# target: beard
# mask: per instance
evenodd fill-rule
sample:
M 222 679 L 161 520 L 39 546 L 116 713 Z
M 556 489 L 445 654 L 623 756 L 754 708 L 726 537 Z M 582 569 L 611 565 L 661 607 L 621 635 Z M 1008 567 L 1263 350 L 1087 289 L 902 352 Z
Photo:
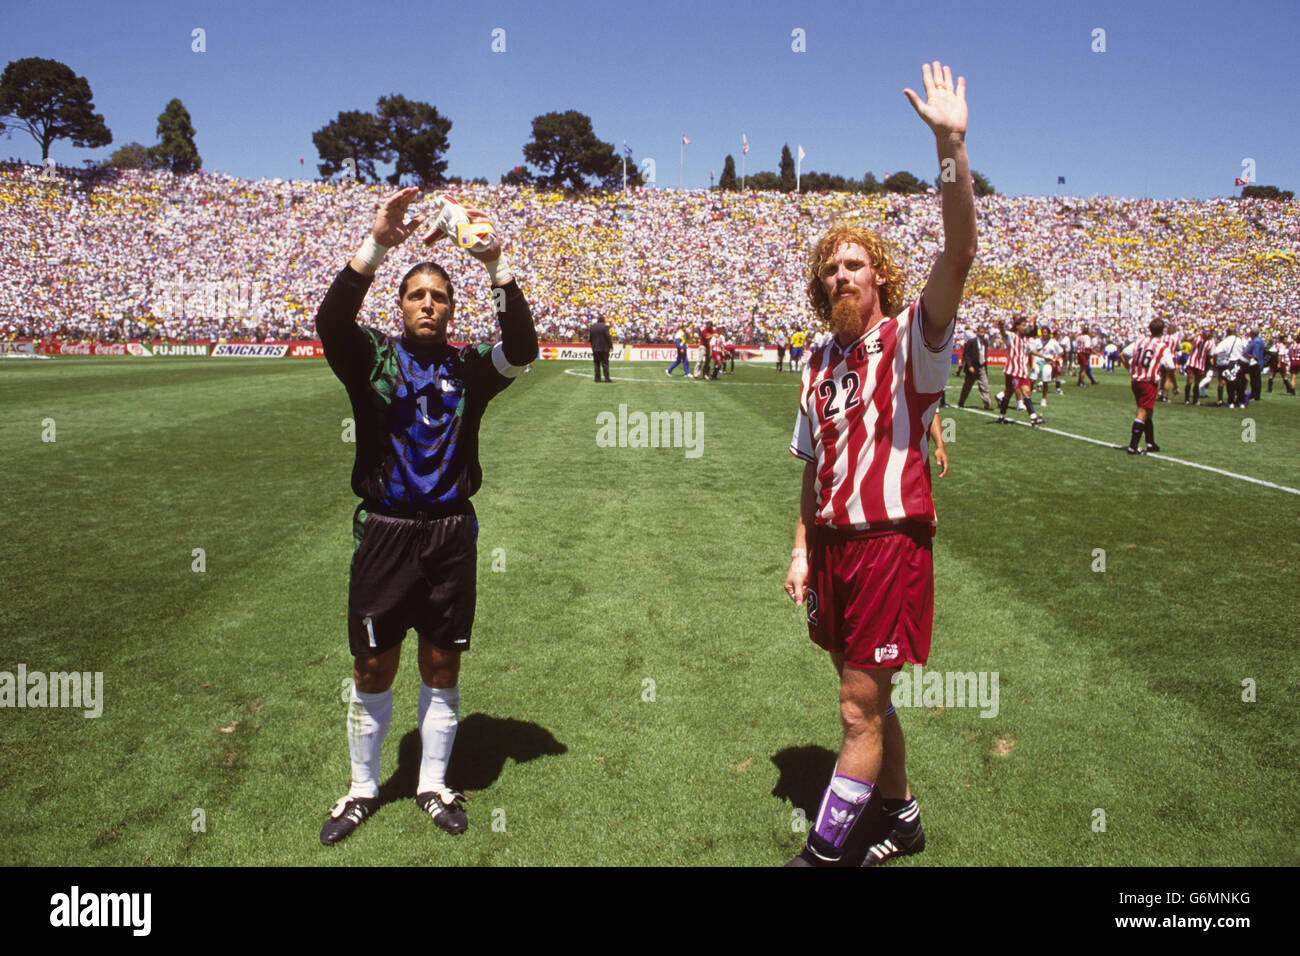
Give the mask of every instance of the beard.
M 858 295 L 840 297 L 833 301 L 829 323 L 832 332 L 838 334 L 842 332 L 849 335 L 855 339 L 860 336 L 863 324 L 859 311 Z

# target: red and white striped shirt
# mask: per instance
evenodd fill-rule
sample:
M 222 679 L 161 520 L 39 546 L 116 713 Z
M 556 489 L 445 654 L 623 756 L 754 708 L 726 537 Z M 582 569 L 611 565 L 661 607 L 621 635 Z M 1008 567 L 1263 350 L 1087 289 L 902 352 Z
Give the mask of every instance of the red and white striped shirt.
M 1086 334 L 1080 334 L 1075 341 L 1075 345 L 1076 353 L 1089 353 L 1091 350 L 1091 338 Z
M 1203 372 L 1205 371 L 1212 341 L 1208 336 L 1199 336 L 1193 341 L 1187 367 Z
M 1025 378 L 1029 377 L 1028 357 L 1026 348 L 1022 336 L 1014 332 L 1009 332 L 1009 346 L 1005 371 L 1006 375 L 1010 377 Z
M 910 519 L 936 524 L 928 460 L 928 430 L 950 369 L 952 329 L 938 350 L 925 343 L 920 300 L 894 318 L 886 318 L 845 349 L 833 339 L 811 354 L 803 374 L 798 413 L 790 453 L 815 465 L 816 526 L 863 530 Z
M 1159 367 L 1174 367 L 1168 344 L 1161 338 L 1147 337 L 1134 341 L 1123 353 L 1126 357 L 1130 357 L 1130 373 L 1133 381 L 1146 382 L 1155 382 Z

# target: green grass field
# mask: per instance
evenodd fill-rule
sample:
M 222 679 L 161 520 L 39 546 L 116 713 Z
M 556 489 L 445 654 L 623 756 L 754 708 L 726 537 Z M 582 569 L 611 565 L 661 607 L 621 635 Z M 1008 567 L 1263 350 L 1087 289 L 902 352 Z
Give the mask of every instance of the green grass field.
M 103 716 L 59 709 L 0 709 L 0 864 L 776 865 L 799 850 L 796 806 L 814 812 L 840 740 L 834 673 L 783 592 L 801 465 L 786 452 L 794 420 L 797 378 L 754 367 L 715 383 L 668 382 L 658 365 L 617 365 L 615 384 L 595 386 L 585 365 L 542 363 L 492 403 L 482 429 L 478 620 L 461 678 L 462 720 L 450 780 L 471 792 L 469 833 L 453 839 L 436 830 L 415 806 L 417 670 L 409 652 L 395 685 L 394 722 L 384 748 L 383 808 L 343 845 L 322 848 L 318 829 L 349 778 L 342 690 L 352 671 L 345 631 L 353 446 L 341 440 L 347 397 L 322 361 L 58 359 L 0 364 L 1 671 L 102 671 Z M 937 485 L 935 672 L 998 672 L 1000 697 L 995 718 L 972 707 L 902 708 L 910 774 L 930 840 L 925 854 L 892 865 L 1297 865 L 1300 661 L 1295 651 L 1300 496 L 1166 460 L 1146 458 L 952 409 L 951 473 Z M 1157 436 L 1166 456 L 1300 488 L 1300 399 L 1276 393 L 1247 411 L 1158 405 Z M 1126 441 L 1133 408 L 1125 375 L 1049 400 L 1047 428 L 1107 441 Z M 703 413 L 702 451 L 597 447 L 596 417 L 627 409 Z

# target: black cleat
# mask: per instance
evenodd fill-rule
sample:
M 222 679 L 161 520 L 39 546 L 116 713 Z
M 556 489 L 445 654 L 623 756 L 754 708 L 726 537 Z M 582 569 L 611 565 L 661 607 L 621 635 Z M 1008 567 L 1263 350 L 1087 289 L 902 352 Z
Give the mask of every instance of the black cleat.
M 827 865 L 821 861 L 805 846 L 799 854 L 783 865 L 785 867 L 814 867 Z
M 466 814 L 460 804 L 466 799 L 462 793 L 449 790 L 429 791 L 416 795 L 416 801 L 422 810 L 429 814 L 435 824 L 450 834 L 459 834 L 465 832 L 468 826 Z
M 1137 455 L 1144 454 L 1143 450 L 1130 446 L 1124 446 L 1127 454 L 1132 455 Z
M 787 867 L 820 867 L 827 868 L 836 867 L 841 868 L 855 865 L 850 858 L 850 853 L 847 847 L 845 852 L 839 859 L 831 860 L 818 856 L 805 844 L 800 853 L 782 866 Z
M 999 415 L 995 422 L 998 424 L 1007 424 L 1007 418 L 1003 415 Z
M 331 810 L 330 815 L 322 829 L 320 839 L 323 845 L 332 845 L 341 841 L 349 835 L 378 808 L 379 802 L 378 798 L 359 798 L 344 796 L 338 800 Z
M 925 839 L 922 826 L 918 820 L 916 827 L 910 832 L 903 831 L 895 827 L 891 827 L 885 836 L 869 847 L 861 865 L 865 867 L 879 865 L 894 857 L 919 853 L 923 851 L 925 844 Z
M 1146 447 L 1146 453 L 1160 453 L 1160 447 L 1156 444 L 1152 443 L 1148 443 Z

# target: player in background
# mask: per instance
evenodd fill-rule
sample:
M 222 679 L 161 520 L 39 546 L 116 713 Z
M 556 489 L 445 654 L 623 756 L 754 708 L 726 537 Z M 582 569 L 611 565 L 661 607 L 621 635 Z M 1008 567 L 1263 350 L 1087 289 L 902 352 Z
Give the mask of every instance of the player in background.
M 1243 353 L 1242 362 L 1249 396 L 1243 391 L 1243 408 L 1251 401 L 1262 401 L 1262 374 L 1266 356 L 1266 345 L 1258 327 L 1254 327 L 1247 334 L 1247 343 Z
M 1042 391 L 1041 405 L 1046 409 L 1049 385 L 1054 383 L 1056 395 L 1063 395 L 1061 374 L 1063 350 L 1061 345 L 1053 335 L 1049 328 L 1042 328 L 1041 333 L 1041 340 L 1038 353 L 1040 376 Z
M 801 371 L 800 366 L 802 360 L 806 337 L 805 333 L 802 328 L 796 328 L 790 339 L 790 365 L 791 371 L 797 372 Z
M 736 347 L 735 336 L 733 335 L 727 339 L 725 346 L 725 352 L 726 358 L 729 364 L 728 369 L 728 374 L 734 374 Z
M 1228 391 L 1229 408 L 1245 407 L 1247 382 L 1245 354 L 1247 342 L 1243 337 L 1236 334 L 1236 325 L 1229 325 L 1226 334 L 1220 343 L 1221 355 L 1226 363 L 1222 375 Z
M 942 179 L 941 204 L 944 242 L 919 299 L 908 307 L 902 297 L 905 277 L 898 257 L 875 232 L 845 225 L 834 226 L 814 248 L 807 290 L 815 314 L 834 330 L 834 340 L 813 356 L 803 377 L 791 453 L 805 461 L 791 563 L 784 588 L 793 601 L 807 607 L 810 639 L 828 651 L 839 676 L 843 745 L 803 851 L 789 865 L 830 865 L 854 863 L 845 851 L 854 828 L 876 793 L 882 816 L 878 833 L 869 836 L 864 866 L 924 849 L 919 807 L 907 784 L 902 727 L 889 700 L 894 678 L 903 662 L 926 663 L 930 651 L 934 587 L 931 543 L 935 522 L 927 448 L 936 403 L 948 376 L 955 319 L 965 280 L 976 253 L 976 219 L 970 168 L 964 144 L 967 117 L 964 77 L 953 83 L 951 70 L 936 63 L 923 66 L 925 103 L 910 88 L 904 94 L 934 133 L 941 166 L 952 163 L 956 176 Z
M 1285 382 L 1285 368 L 1284 361 L 1286 350 L 1284 337 L 1269 328 L 1268 335 L 1270 342 L 1266 349 L 1266 358 L 1265 367 L 1269 373 L 1269 377 L 1266 392 L 1271 394 L 1273 390 L 1273 381 L 1279 371 L 1283 372 L 1284 384 Z
M 711 376 L 712 370 L 712 341 L 714 333 L 711 321 L 705 321 L 699 332 L 699 359 L 696 370 L 696 379 L 708 380 Z
M 1086 387 L 1084 380 L 1085 373 L 1091 385 L 1096 383 L 1091 371 L 1091 356 L 1093 348 L 1092 338 L 1085 328 L 1081 328 L 1079 334 L 1075 340 L 1075 350 L 1079 363 L 1079 370 L 1076 385 L 1080 387 Z
M 1046 420 L 1034 411 L 1032 397 L 1032 382 L 1030 378 L 1029 357 L 1025 336 L 1027 321 L 1025 315 L 1017 314 L 1013 316 L 1011 331 L 1007 332 L 1004 321 L 998 319 L 997 328 L 1008 340 L 1007 363 L 1005 369 L 1006 385 L 999 399 L 999 415 L 997 423 L 1007 424 L 1006 414 L 1007 408 L 1013 396 L 1024 402 L 1031 425 L 1043 424 Z
M 418 230 L 424 217 L 404 218 L 419 190 L 408 186 L 385 197 L 366 241 L 333 281 L 315 317 L 329 367 L 347 388 L 356 424 L 356 454 L 350 486 L 361 501 L 355 513 L 347 621 L 354 680 L 347 712 L 347 734 L 352 770 L 351 790 L 336 803 L 319 836 L 327 846 L 345 838 L 378 808 L 381 747 L 392 717 L 392 684 L 398 670 L 401 645 L 410 627 L 418 631 L 417 658 L 421 680 L 416 717 L 422 746 L 416 801 L 438 827 L 455 834 L 468 827 L 459 794 L 446 787 L 445 774 L 458 726 L 460 658 L 469 645 L 475 609 L 477 520 L 470 499 L 481 483 L 477 433 L 489 400 L 506 388 L 538 354 L 537 336 L 528 304 L 513 277 L 498 240 L 484 250 L 468 252 L 486 267 L 502 342 L 453 349 L 446 336 L 455 311 L 455 290 L 446 271 L 434 262 L 419 262 L 403 276 L 396 297 L 405 328 L 400 340 L 357 324 L 356 317 L 384 256 Z M 487 222 L 483 213 L 466 209 L 471 222 Z M 424 238 L 429 245 L 442 236 L 440 231 Z
M 1122 351 L 1121 357 L 1131 376 L 1131 387 L 1135 397 L 1137 408 L 1131 431 L 1131 440 L 1125 451 L 1131 455 L 1141 454 L 1138 445 L 1140 439 L 1145 436 L 1146 452 L 1159 452 L 1160 448 L 1155 442 L 1153 418 L 1153 411 L 1156 398 L 1159 369 L 1173 367 L 1173 360 L 1168 343 L 1163 337 L 1164 324 L 1162 319 L 1156 318 L 1148 325 L 1149 337 L 1138 339 Z
M 1295 334 L 1288 355 L 1289 374 L 1288 393 L 1293 395 L 1297 394 L 1297 377 L 1300 372 L 1300 334 Z
M 673 370 L 679 366 L 683 366 L 683 377 L 690 377 L 690 364 L 687 351 L 687 344 L 688 340 L 686 331 L 680 324 L 675 333 L 674 342 L 676 354 L 674 363 L 666 369 L 666 375 L 671 377 Z
M 716 380 L 721 372 L 725 370 L 725 335 L 719 328 L 716 332 L 712 340 L 712 368 L 711 379 Z
M 777 352 L 777 366 L 776 371 L 779 373 L 783 371 L 783 365 L 785 358 L 787 343 L 787 338 L 783 328 L 778 328 L 774 339 Z
M 1166 320 L 1166 330 L 1162 337 L 1162 341 L 1166 344 L 1170 355 L 1174 360 L 1174 364 L 1169 368 L 1162 367 L 1159 373 L 1158 400 L 1162 402 L 1170 402 L 1170 393 L 1176 391 L 1177 381 L 1177 364 L 1176 360 L 1181 342 L 1181 336 L 1175 331 L 1173 324 Z
M 1202 381 L 1205 376 L 1213 342 L 1207 329 L 1200 329 L 1190 344 L 1186 365 L 1186 381 L 1184 391 L 1184 404 L 1198 405 L 1203 393 Z
M 1229 366 L 1228 359 L 1232 344 L 1227 338 L 1227 334 L 1219 337 L 1216 332 L 1216 336 L 1210 350 L 1211 358 L 1213 365 L 1211 377 L 1216 381 L 1217 406 L 1222 407 L 1224 403 L 1224 396 L 1225 387 L 1229 384 L 1226 378 Z

